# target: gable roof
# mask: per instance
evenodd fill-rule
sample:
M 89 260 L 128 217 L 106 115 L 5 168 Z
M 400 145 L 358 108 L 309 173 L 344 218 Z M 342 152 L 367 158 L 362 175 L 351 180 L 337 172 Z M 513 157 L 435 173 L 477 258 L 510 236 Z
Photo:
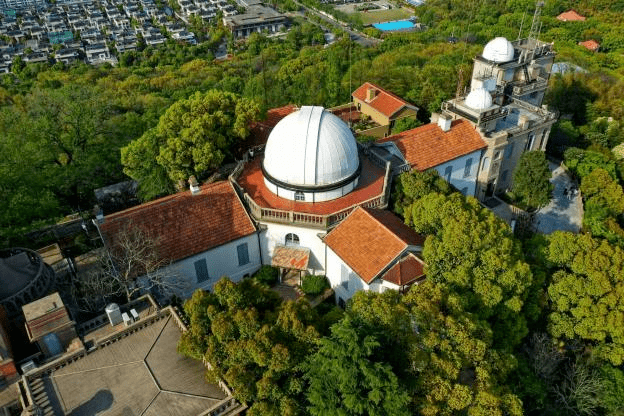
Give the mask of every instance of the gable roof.
M 410 104 L 399 97 L 369 82 L 366 82 L 352 93 L 353 97 L 365 102 L 379 112 L 388 117 L 390 117 L 401 109 L 405 107 L 411 108 L 417 111 L 417 107 Z M 375 97 L 369 101 L 367 99 L 367 91 L 370 89 L 375 90 Z
M 421 260 L 412 253 L 409 254 L 409 255 L 403 258 L 390 268 L 387 272 L 383 274 L 382 279 L 399 286 L 409 285 L 425 275 L 424 270 L 424 262 Z
M 177 261 L 249 235 L 257 231 L 229 180 L 210 184 L 201 186 L 199 194 L 193 195 L 188 190 L 146 203 L 105 217 L 104 223 L 100 225 L 101 232 L 109 242 L 114 241 L 115 234 L 129 226 L 140 229 L 155 239 L 157 252 L 164 260 Z
M 585 17 L 577 13 L 577 12 L 573 10 L 569 10 L 565 12 L 564 12 L 557 16 L 557 19 L 564 22 L 569 21 L 585 21 L 586 19 Z
M 412 168 L 422 171 L 436 166 L 487 147 L 487 145 L 483 140 L 476 129 L 470 122 L 461 119 L 453 121 L 450 129 L 445 133 L 436 123 L 431 123 L 378 140 L 379 143 L 388 142 L 394 142 Z
M 588 41 L 580 42 L 579 41 L 579 45 L 583 46 L 589 50 L 593 51 L 597 51 L 599 49 L 600 45 L 596 40 L 586 40 Z
M 400 218 L 388 211 L 375 209 L 358 207 L 340 224 L 324 238 L 325 243 L 354 271 L 368 284 L 369 284 L 409 246 L 421 246 L 425 239 L 402 222 Z

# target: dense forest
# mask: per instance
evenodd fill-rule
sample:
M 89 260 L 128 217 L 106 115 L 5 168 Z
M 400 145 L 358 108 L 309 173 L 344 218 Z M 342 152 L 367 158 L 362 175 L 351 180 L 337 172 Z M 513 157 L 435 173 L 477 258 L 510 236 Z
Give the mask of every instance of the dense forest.
M 624 142 L 624 1 L 593 0 L 586 2 L 547 1 L 542 11 L 540 39 L 554 42 L 558 60 L 580 69 L 552 76 L 546 101 L 560 116 L 549 141 L 548 155 L 562 159 L 578 180 L 585 204 L 584 233 L 514 236 L 507 226 L 473 200 L 450 190 L 434 175 L 407 174 L 398 181 L 394 208 L 415 230 L 428 235 L 424 250 L 428 281 L 406 295 L 358 293 L 345 311 L 280 302 L 263 286 L 252 281 L 235 287 L 225 279 L 210 293 L 197 292 L 185 308 L 192 325 L 179 350 L 196 358 L 206 356 L 216 365 L 213 377 L 223 377 L 252 408 L 248 414 L 327 414 L 328 409 L 340 409 L 341 414 L 504 415 L 624 415 L 624 230 L 623 164 L 612 149 Z M 513 40 L 528 33 L 535 5 L 532 0 L 480 1 L 431 0 L 415 11 L 427 31 L 386 35 L 376 47 L 363 48 L 341 33 L 331 46 L 325 48 L 322 28 L 296 19 L 289 33 L 278 39 L 254 33 L 246 42 L 229 41 L 232 58 L 214 62 L 213 53 L 226 34 L 221 26 L 204 30 L 200 46 L 185 46 L 170 42 L 163 48 L 148 48 L 122 56 L 118 68 L 16 63 L 13 74 L 2 75 L 0 87 L 0 246 L 37 245 L 27 234 L 70 213 L 90 210 L 94 203 L 93 189 L 131 178 L 139 180 L 141 197 L 147 200 L 174 191 L 175 181 L 191 173 L 206 179 L 220 164 L 231 162 L 247 135 L 248 122 L 261 118 L 267 109 L 287 104 L 332 106 L 348 102 L 352 91 L 365 81 L 376 83 L 420 107 L 422 121 L 469 82 L 473 58 L 488 40 L 501 35 Z M 585 22 L 560 22 L 554 17 L 571 8 L 588 17 Z M 601 42 L 601 51 L 592 53 L 577 44 L 590 38 Z M 214 135 L 193 134 L 216 122 L 220 127 Z M 208 112 L 196 112 L 199 104 L 223 113 L 217 120 Z M 292 2 L 276 2 L 279 7 L 292 8 Z

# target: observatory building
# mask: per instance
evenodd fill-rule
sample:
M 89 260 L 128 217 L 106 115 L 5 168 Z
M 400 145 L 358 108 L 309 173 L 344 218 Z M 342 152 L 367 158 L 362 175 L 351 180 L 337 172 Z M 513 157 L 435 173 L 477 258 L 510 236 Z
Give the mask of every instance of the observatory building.
M 470 88 L 467 93 L 456 98 L 443 103 L 441 114 L 436 114 L 433 118 L 459 119 L 468 121 L 473 125 L 487 146 L 481 157 L 477 178 L 475 197 L 484 200 L 496 193 L 503 192 L 511 186 L 512 175 L 520 155 L 526 151 L 537 150 L 545 150 L 551 128 L 556 120 L 556 114 L 548 110 L 542 105 L 555 55 L 552 44 L 542 42 L 532 37 L 511 42 L 501 36 L 489 42 L 485 47 L 482 54 L 475 58 Z

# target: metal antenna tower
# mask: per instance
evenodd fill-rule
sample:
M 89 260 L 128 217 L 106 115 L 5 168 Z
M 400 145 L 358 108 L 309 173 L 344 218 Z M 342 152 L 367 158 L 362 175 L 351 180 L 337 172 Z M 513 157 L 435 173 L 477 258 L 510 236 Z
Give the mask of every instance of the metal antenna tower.
M 529 40 L 534 40 L 535 44 L 539 35 L 540 23 L 539 19 L 541 14 L 542 7 L 544 6 L 544 2 L 542 0 L 538 0 L 536 4 L 536 8 L 534 14 L 533 19 L 528 37 Z

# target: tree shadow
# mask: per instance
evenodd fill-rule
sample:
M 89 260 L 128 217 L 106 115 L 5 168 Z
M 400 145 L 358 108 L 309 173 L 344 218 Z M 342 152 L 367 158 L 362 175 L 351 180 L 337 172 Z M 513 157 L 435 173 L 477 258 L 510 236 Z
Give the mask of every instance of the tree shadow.
M 94 416 L 106 410 L 110 409 L 114 401 L 113 395 L 110 390 L 106 389 L 107 390 L 100 390 L 89 400 L 73 410 L 68 416 Z M 131 416 L 132 412 L 126 414 Z M 126 416 L 125 411 L 122 415 Z

